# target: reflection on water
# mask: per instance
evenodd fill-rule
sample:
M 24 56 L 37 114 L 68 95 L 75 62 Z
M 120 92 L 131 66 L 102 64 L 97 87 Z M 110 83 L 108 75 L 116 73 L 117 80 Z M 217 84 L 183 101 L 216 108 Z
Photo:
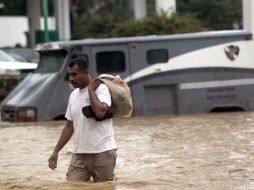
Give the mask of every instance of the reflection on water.
M 15 189 L 19 190 L 36 189 L 74 190 L 93 189 L 113 190 L 146 189 L 218 189 L 237 190 L 254 189 L 254 112 L 243 112 L 239 113 L 228 113 L 208 114 L 185 116 L 168 116 L 146 117 L 115 119 L 114 124 L 118 149 L 118 156 L 116 170 L 116 181 L 109 183 L 96 184 L 90 183 L 71 183 L 65 181 L 65 176 L 71 155 L 72 147 L 72 142 L 68 143 L 64 149 L 60 152 L 58 167 L 56 171 L 52 171 L 48 168 L 47 161 L 57 141 L 64 123 L 65 122 L 47 122 L 32 124 L 18 124 L 0 123 L 0 189 Z

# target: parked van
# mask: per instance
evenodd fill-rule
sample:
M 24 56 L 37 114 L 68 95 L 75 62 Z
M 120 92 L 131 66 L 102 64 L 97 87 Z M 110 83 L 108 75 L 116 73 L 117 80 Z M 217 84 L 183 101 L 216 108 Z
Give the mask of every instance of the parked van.
M 40 55 L 40 62 L 34 73 L 28 75 L 4 100 L 1 105 L 1 120 L 6 121 L 39 121 L 63 119 L 67 107 L 69 94 L 73 90 L 69 84 L 67 73 L 68 63 L 73 55 L 81 57 L 89 62 L 89 69 L 92 77 L 96 77 L 103 73 L 114 75 L 118 74 L 128 82 L 133 98 L 134 109 L 133 115 L 175 114 L 206 113 L 216 110 L 229 109 L 254 110 L 254 54 L 254 46 L 251 33 L 244 31 L 217 31 L 213 32 L 206 32 L 158 36 L 154 35 L 150 36 L 116 38 L 98 39 L 89 39 L 73 41 L 47 43 L 38 45 L 36 49 Z

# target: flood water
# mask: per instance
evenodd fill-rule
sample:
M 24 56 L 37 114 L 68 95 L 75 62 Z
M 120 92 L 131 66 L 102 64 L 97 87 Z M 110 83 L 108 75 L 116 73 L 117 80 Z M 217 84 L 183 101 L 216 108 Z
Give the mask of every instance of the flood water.
M 56 122 L 45 122 L 29 124 L 0 123 L 0 189 L 35 190 L 44 190 L 48 189 L 61 190 L 79 190 L 83 189 L 118 190 L 143 189 L 160 190 L 165 189 L 180 190 L 184 189 L 189 190 L 199 189 L 240 190 L 254 190 L 254 112 L 238 112 L 233 113 L 226 113 L 206 114 L 183 116 L 171 116 L 141 117 L 118 119 L 114 119 L 114 125 L 116 140 L 118 147 L 118 155 L 116 168 L 115 170 L 116 178 L 114 182 L 97 184 L 89 183 L 66 182 L 65 177 L 68 165 L 71 157 L 72 145 L 71 140 L 60 153 L 58 163 L 58 167 L 55 171 L 49 170 L 47 161 L 59 137 L 64 121 Z

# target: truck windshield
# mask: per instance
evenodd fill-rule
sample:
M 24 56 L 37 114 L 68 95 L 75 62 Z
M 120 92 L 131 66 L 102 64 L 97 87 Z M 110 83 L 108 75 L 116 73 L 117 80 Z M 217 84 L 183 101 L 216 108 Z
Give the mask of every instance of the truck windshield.
M 67 51 L 63 50 L 56 50 L 52 51 L 40 51 L 40 60 L 37 69 L 34 71 L 37 73 L 45 73 L 58 72 L 61 68 L 64 62 L 65 58 L 67 54 Z

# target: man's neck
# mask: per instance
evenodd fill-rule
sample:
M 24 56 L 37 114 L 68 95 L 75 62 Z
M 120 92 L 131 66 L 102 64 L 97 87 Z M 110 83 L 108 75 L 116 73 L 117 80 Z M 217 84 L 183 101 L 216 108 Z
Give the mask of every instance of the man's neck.
M 86 88 L 91 80 L 90 78 L 89 78 L 87 83 L 85 84 L 83 85 L 85 86 L 79 87 L 80 90 Z

